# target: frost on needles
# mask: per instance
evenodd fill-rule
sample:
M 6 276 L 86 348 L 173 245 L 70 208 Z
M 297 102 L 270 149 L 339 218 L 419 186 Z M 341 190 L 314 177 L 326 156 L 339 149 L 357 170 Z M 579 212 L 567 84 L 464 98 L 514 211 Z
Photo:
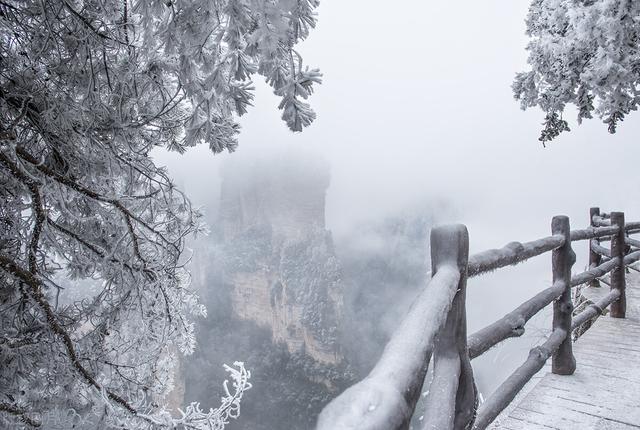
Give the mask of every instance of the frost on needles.
M 229 368 L 231 385 L 226 384 L 221 405 L 209 410 L 193 404 L 171 414 L 165 400 L 173 385 L 173 371 L 178 355 L 191 353 L 195 346 L 193 318 L 206 312 L 190 289 L 184 249 L 186 237 L 202 229 L 201 216 L 148 154 L 156 146 L 180 152 L 204 142 L 215 152 L 233 151 L 237 146 L 238 116 L 245 113 L 253 101 L 253 76 L 262 75 L 280 98 L 283 119 L 292 131 L 300 131 L 316 117 L 306 101 L 321 76 L 318 70 L 307 67 L 295 47 L 315 25 L 316 0 L 49 0 L 2 0 L 0 6 L 0 283 L 0 428 L 12 425 L 36 426 L 54 423 L 63 428 L 222 428 L 228 420 L 237 416 L 243 392 L 250 387 L 249 374 L 240 362 Z
M 638 87 L 640 80 L 640 3 L 632 0 L 532 0 L 526 23 L 530 41 L 528 45 L 530 71 L 517 74 L 513 87 L 516 99 L 520 100 L 523 109 L 538 105 L 546 114 L 540 139 L 544 143 L 557 137 L 561 132 L 569 130 L 567 121 L 561 118 L 566 106 L 571 103 L 577 108 L 578 123 L 595 115 L 603 120 L 610 133 L 615 133 L 619 124 L 632 111 L 637 109 L 639 100 Z

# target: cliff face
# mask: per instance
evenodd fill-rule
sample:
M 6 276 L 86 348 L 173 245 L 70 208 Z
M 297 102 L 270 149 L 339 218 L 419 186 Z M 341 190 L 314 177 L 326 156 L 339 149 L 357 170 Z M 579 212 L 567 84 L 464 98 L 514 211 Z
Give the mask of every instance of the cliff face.
M 242 360 L 251 372 L 253 387 L 243 400 L 241 420 L 230 422 L 229 429 L 294 430 L 313 428 L 319 412 L 335 395 L 365 375 L 377 359 L 391 331 L 406 311 L 413 296 L 424 284 L 427 252 L 425 245 L 431 218 L 421 211 L 412 216 L 398 216 L 379 222 L 363 223 L 338 240 L 339 263 L 331 235 L 325 227 L 325 197 L 329 184 L 328 169 L 317 161 L 297 155 L 273 157 L 249 164 L 240 158 L 231 158 L 223 174 L 220 199 L 208 207 L 218 207 L 217 216 L 209 219 L 213 234 L 196 244 L 192 260 L 192 280 L 209 312 L 209 316 L 197 322 L 198 346 L 194 354 L 186 359 L 183 367 L 184 401 L 176 401 L 176 405 L 197 401 L 205 405 L 217 405 L 221 394 L 220 382 L 228 377 L 220 364 Z
M 283 343 L 291 353 L 303 353 L 320 363 L 335 364 L 343 360 L 337 342 L 337 327 L 342 317 L 342 296 L 340 270 L 334 251 L 331 235 L 325 228 L 325 196 L 329 183 L 328 169 L 314 160 L 281 157 L 254 164 L 250 169 L 236 169 L 231 164 L 224 173 L 221 196 L 220 224 L 224 259 L 223 280 L 230 289 L 232 313 L 242 319 L 252 321 L 270 330 L 274 342 Z

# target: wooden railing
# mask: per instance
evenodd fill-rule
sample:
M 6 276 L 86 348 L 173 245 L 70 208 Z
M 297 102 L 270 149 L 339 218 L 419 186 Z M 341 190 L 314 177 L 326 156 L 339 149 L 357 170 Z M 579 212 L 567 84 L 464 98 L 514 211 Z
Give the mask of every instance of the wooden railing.
M 624 319 L 626 306 L 625 285 L 625 267 L 640 259 L 640 241 L 628 238 L 629 234 L 640 232 L 640 222 L 626 223 L 622 211 L 602 215 L 597 207 L 590 210 L 590 227 L 571 231 L 568 216 L 557 216 L 552 219 L 550 236 L 527 243 L 513 242 L 500 249 L 495 249 L 468 256 L 468 232 L 464 225 L 453 225 L 434 228 L 431 233 L 432 276 L 387 344 L 379 360 L 367 377 L 349 388 L 325 407 L 318 419 L 317 430 L 343 430 L 347 429 L 380 430 L 407 429 L 423 387 L 431 359 L 433 354 L 433 376 L 428 389 L 421 429 L 437 430 L 454 429 L 485 430 L 531 378 L 552 358 L 552 373 L 571 376 L 577 367 L 572 350 L 572 332 L 600 315 L 606 307 L 611 306 L 611 317 Z M 552 284 L 495 322 L 467 337 L 465 301 L 467 279 L 510 265 L 514 265 L 547 252 L 552 252 Z M 526 361 L 511 374 L 486 401 L 480 404 L 470 361 L 506 339 L 523 335 L 527 321 L 552 302 L 553 306 L 552 330 L 545 342 L 531 350 Z M 610 273 L 610 292 L 596 303 L 590 305 L 577 315 L 573 315 L 572 288 L 587 283 L 597 283 L 606 273 Z M 589 270 L 572 276 L 572 267 L 576 260 L 572 242 L 589 240 Z M 603 241 L 611 241 L 610 249 L 601 245 Z

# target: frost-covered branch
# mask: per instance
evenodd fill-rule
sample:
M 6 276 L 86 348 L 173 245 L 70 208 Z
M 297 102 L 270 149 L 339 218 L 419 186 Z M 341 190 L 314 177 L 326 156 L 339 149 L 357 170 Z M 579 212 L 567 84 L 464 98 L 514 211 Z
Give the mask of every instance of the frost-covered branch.
M 0 184 L 0 251 L 4 269 L 0 270 L 0 293 L 3 309 L 0 315 L 3 366 L 0 370 L 2 394 L 31 414 L 63 414 L 70 410 L 95 427 L 130 427 L 128 419 L 146 417 L 173 425 L 163 402 L 172 386 L 173 370 L 178 354 L 190 354 L 196 345 L 192 319 L 206 312 L 190 288 L 183 254 L 186 237 L 202 230 L 201 215 L 172 183 L 165 169 L 156 165 L 149 154 L 156 146 L 179 152 L 204 142 L 215 152 L 232 151 L 237 147 L 238 117 L 246 112 L 253 100 L 253 78 L 261 75 L 282 99 L 283 120 L 296 132 L 309 125 L 315 116 L 306 102 L 320 80 L 320 72 L 305 65 L 295 47 L 315 25 L 318 0 L 267 2 L 253 0 L 193 1 L 106 0 L 0 1 Z M 233 403 L 217 409 L 220 415 L 233 419 L 240 397 L 232 395 Z M 16 418 L 6 411 L 0 414 L 0 427 Z
M 540 139 L 543 143 L 552 140 L 564 131 L 569 131 L 568 122 L 562 117 L 567 105 L 572 104 L 577 108 L 577 122 L 597 116 L 604 121 L 610 133 L 615 133 L 620 122 L 633 111 L 637 110 L 639 102 L 640 67 L 638 63 L 638 54 L 640 35 L 640 5 L 637 1 L 615 0 L 577 1 L 572 0 L 532 0 L 527 19 L 527 33 L 531 39 L 528 45 L 530 71 L 517 74 L 513 87 L 515 96 L 520 102 L 523 109 L 539 106 L 546 114 Z
M 42 282 L 37 278 L 35 274 L 30 273 L 23 269 L 11 259 L 4 255 L 0 254 L 0 268 L 9 274 L 16 277 L 30 287 L 29 295 L 37 304 L 43 313 L 52 332 L 61 338 L 69 359 L 75 368 L 88 384 L 99 390 L 104 389 L 100 385 L 85 367 L 81 363 L 74 346 L 74 343 L 70 336 L 60 323 L 52 307 L 45 297 L 42 291 Z M 125 400 L 120 396 L 106 389 L 107 397 L 126 409 L 127 411 L 136 414 L 135 409 Z
M 226 365 L 223 367 L 231 374 L 232 382 L 233 392 L 229 391 L 228 380 L 224 382 L 223 386 L 225 394 L 219 407 L 208 411 L 202 411 L 199 403 L 194 402 L 187 406 L 184 410 L 180 410 L 181 417 L 173 419 L 173 425 L 177 427 L 192 428 L 204 428 L 214 430 L 218 430 L 223 429 L 230 419 L 235 419 L 239 417 L 240 413 L 240 402 L 245 391 L 251 388 L 251 384 L 248 382 L 250 377 L 250 372 L 246 370 L 243 362 L 234 362 L 236 368 Z
M 4 402 L 0 402 L 0 412 L 5 412 L 17 416 L 20 420 L 29 425 L 33 427 L 40 427 L 42 423 L 28 416 L 28 411 L 27 411 L 18 407 Z

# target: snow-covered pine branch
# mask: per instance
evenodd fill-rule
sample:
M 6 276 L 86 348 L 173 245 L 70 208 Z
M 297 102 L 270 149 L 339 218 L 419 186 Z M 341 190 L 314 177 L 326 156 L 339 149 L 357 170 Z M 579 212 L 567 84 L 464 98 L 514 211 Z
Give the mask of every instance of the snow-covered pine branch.
M 252 76 L 262 75 L 282 99 L 283 119 L 295 132 L 310 124 L 315 116 L 305 101 L 320 78 L 319 72 L 304 65 L 294 46 L 315 26 L 318 0 L 50 0 L 2 0 L 0 8 L 0 270 L 0 428 L 13 422 L 32 426 L 45 419 L 66 420 L 81 428 L 182 426 L 190 428 L 221 428 L 228 419 L 237 416 L 243 391 L 249 388 L 248 374 L 241 365 L 232 375 L 234 385 L 219 408 L 203 413 L 197 405 L 187 406 L 183 417 L 171 418 L 162 400 L 173 386 L 172 377 L 177 354 L 189 354 L 195 347 L 193 318 L 206 312 L 190 289 L 183 253 L 185 237 L 202 229 L 200 215 L 148 154 L 157 146 L 180 152 L 199 143 L 207 143 L 214 152 L 235 150 L 239 128 L 236 118 L 246 112 L 253 99 Z
M 540 139 L 544 143 L 569 130 L 568 122 L 562 116 L 568 103 L 575 105 L 578 112 L 578 123 L 595 115 L 605 122 L 610 133 L 615 133 L 619 124 L 632 111 L 637 109 L 639 101 L 638 86 L 640 82 L 640 2 L 628 0 L 532 0 L 527 20 L 527 33 L 531 39 L 528 45 L 530 71 L 517 74 L 513 87 L 516 99 L 520 100 L 523 109 L 538 105 L 546 114 Z

